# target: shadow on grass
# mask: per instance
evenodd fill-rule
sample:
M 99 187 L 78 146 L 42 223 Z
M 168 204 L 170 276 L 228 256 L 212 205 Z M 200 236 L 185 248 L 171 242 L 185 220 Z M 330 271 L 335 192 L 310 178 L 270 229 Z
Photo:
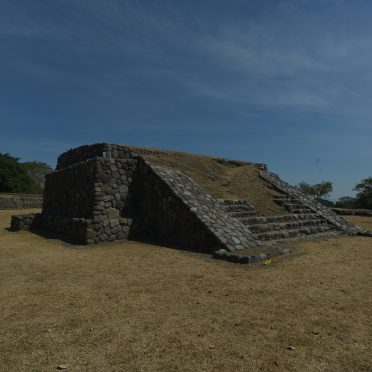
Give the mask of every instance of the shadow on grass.
M 27 230 L 14 230 L 9 227 L 10 228 L 6 228 L 6 230 L 13 233 L 17 233 L 19 231 L 27 231 L 44 239 L 51 240 L 60 240 L 63 244 L 64 246 L 78 248 L 87 248 L 90 246 L 86 244 L 85 244 L 80 241 L 65 235 L 53 231 L 41 229 L 39 228 L 31 228 Z

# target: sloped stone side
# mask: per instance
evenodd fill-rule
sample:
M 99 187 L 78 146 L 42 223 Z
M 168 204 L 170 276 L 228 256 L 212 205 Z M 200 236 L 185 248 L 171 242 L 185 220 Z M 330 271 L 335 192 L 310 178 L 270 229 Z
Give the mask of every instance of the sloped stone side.
M 260 177 L 271 184 L 280 191 L 298 200 L 305 206 L 309 208 L 314 212 L 325 219 L 333 225 L 339 230 L 353 235 L 361 233 L 359 229 L 354 225 L 348 222 L 328 208 L 324 206 L 320 203 L 310 197 L 309 197 L 279 178 L 279 176 L 275 174 L 270 172 L 260 171 Z
M 238 221 L 227 216 L 220 203 L 208 194 L 189 177 L 177 170 L 153 165 L 143 159 L 139 159 L 136 178 L 133 191 L 136 196 L 133 202 L 133 210 L 136 215 L 133 216 L 133 231 L 134 237 L 139 236 L 181 248 L 204 251 L 212 251 L 223 248 L 231 251 L 257 246 L 256 241 L 252 233 Z

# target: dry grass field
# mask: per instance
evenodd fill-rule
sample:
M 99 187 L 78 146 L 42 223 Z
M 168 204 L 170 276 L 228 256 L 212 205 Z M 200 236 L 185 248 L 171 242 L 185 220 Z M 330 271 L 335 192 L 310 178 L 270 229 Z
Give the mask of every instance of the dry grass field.
M 249 267 L 211 259 L 204 255 L 133 242 L 103 244 L 92 247 L 73 246 L 56 239 L 44 238 L 29 232 L 12 233 L 6 230 L 11 215 L 21 211 L 0 211 L 0 371 L 54 371 L 60 364 L 68 365 L 68 371 L 372 371 L 372 239 L 361 237 L 337 237 L 326 240 L 291 243 L 295 253 L 292 257 L 284 258 L 270 266 L 258 265 Z M 360 224 L 372 229 L 372 219 L 358 218 Z

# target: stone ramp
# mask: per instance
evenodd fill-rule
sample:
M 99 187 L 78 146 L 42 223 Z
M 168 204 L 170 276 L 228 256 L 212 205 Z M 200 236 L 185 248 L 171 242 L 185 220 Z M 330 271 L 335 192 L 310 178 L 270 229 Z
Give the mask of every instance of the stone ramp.
M 300 191 L 279 178 L 279 176 L 273 173 L 266 171 L 260 171 L 260 177 L 268 182 L 283 194 L 282 198 L 284 206 L 291 211 L 297 211 L 303 213 L 313 213 L 326 220 L 335 229 L 351 235 L 358 235 L 361 231 L 359 228 L 345 220 L 340 216 L 333 212 L 331 209 L 324 206 L 312 198 L 304 194 Z
M 137 183 L 133 186 L 136 190 L 137 198 L 132 201 L 134 213 L 133 220 L 134 238 L 141 235 L 151 239 L 178 247 L 211 252 L 220 249 L 231 251 L 255 247 L 257 243 L 255 237 L 249 229 L 237 220 L 229 216 L 225 211 L 219 201 L 207 193 L 189 177 L 180 171 L 174 169 L 153 165 L 144 159 L 140 159 L 137 170 Z

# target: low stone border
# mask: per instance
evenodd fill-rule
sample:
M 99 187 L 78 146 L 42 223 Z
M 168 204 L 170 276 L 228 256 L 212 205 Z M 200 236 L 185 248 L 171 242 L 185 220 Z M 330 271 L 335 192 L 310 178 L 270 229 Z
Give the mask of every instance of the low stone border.
M 370 230 L 366 230 L 368 231 L 362 231 L 357 234 L 358 236 L 371 237 L 372 237 L 372 231 Z
M 331 208 L 333 212 L 334 212 L 339 215 L 352 215 L 359 216 L 372 217 L 372 210 L 364 209 L 356 209 L 338 208 Z
M 259 253 L 252 255 L 242 255 L 231 253 L 224 249 L 217 250 L 213 254 L 213 258 L 223 260 L 234 263 L 244 264 L 248 264 L 257 263 L 272 258 L 270 254 L 264 253 Z M 277 248 L 278 255 L 287 255 L 291 253 L 291 250 L 287 248 Z
M 29 230 L 31 229 L 40 227 L 42 223 L 42 217 L 41 213 L 35 213 L 33 214 L 17 215 L 13 215 L 11 218 L 11 223 L 10 230 L 12 231 Z
M 23 209 L 37 208 L 41 208 L 42 207 L 43 197 L 38 195 L 34 196 L 17 196 L 5 198 L 0 196 L 0 210 Z

